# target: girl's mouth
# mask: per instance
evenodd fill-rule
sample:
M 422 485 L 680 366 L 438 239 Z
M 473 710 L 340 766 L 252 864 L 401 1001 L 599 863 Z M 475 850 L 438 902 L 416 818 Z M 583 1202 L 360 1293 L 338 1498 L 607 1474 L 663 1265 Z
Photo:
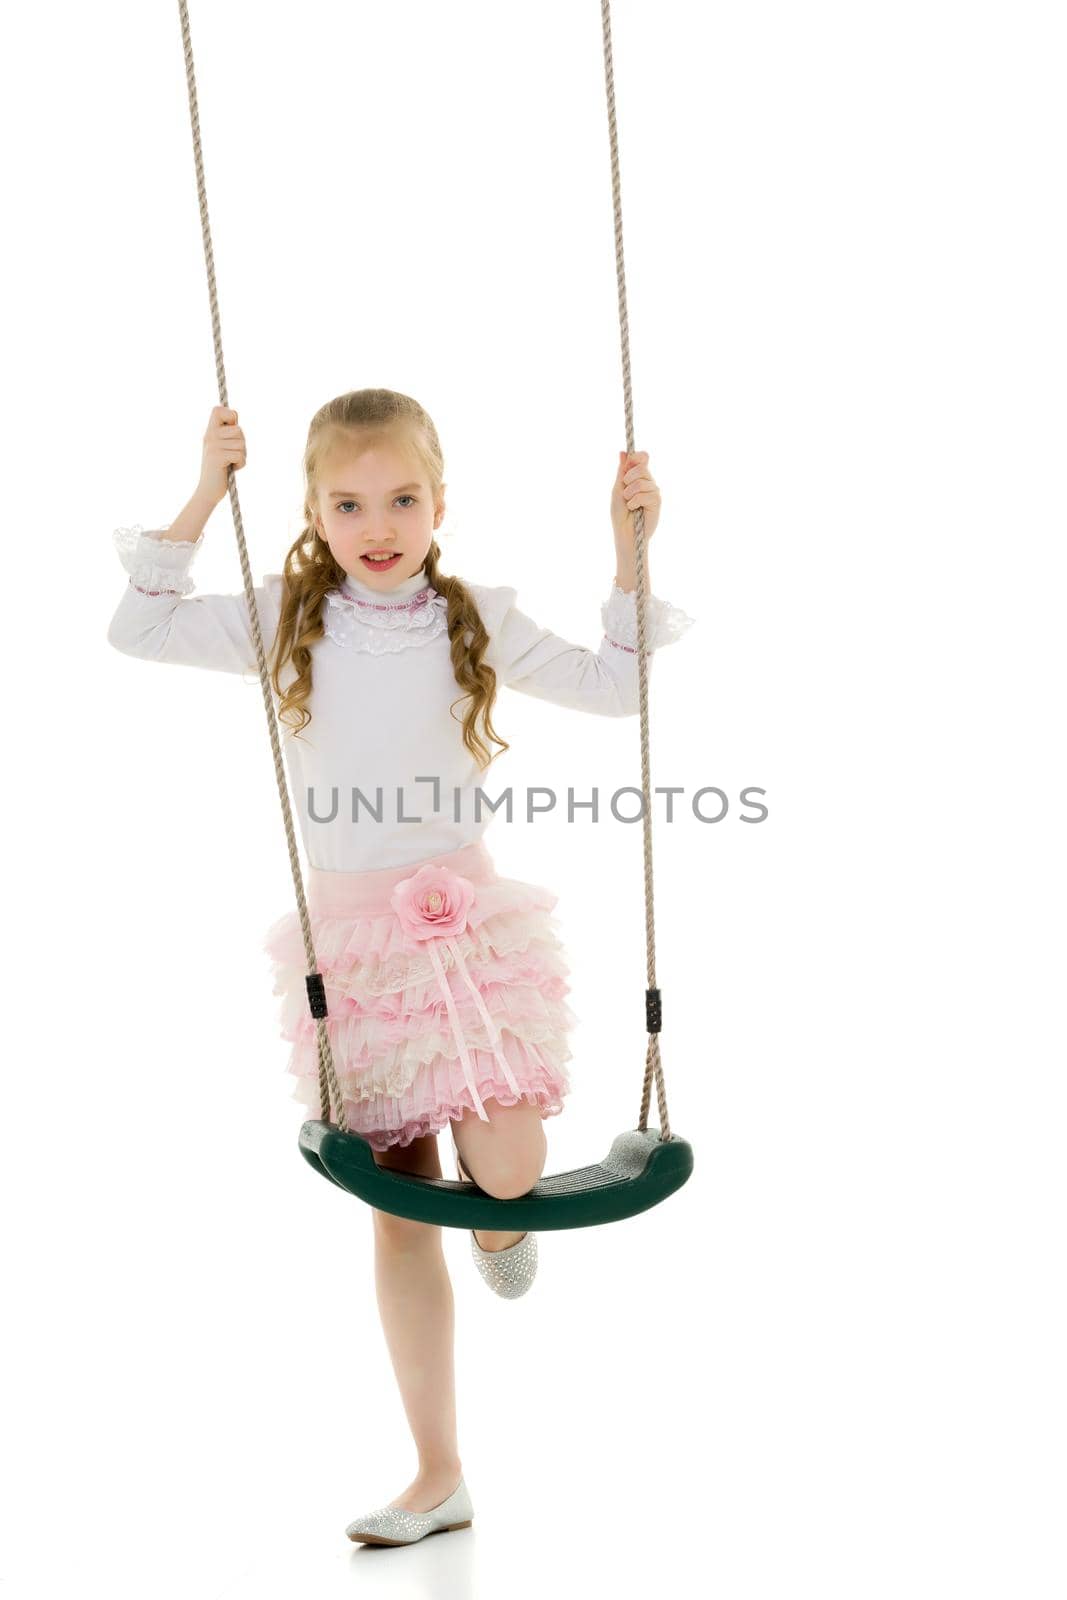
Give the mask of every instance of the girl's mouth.
M 366 567 L 376 570 L 383 571 L 391 569 L 400 559 L 400 552 L 383 559 L 375 559 L 368 555 L 364 555 L 359 558 Z

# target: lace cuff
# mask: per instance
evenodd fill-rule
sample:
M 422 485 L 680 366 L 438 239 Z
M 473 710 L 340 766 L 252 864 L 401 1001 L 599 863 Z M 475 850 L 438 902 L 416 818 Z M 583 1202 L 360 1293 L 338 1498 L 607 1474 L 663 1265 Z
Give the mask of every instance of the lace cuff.
M 603 628 L 608 641 L 619 648 L 636 652 L 638 642 L 637 627 L 636 590 L 625 592 L 617 584 L 613 584 L 611 594 L 601 609 Z M 646 599 L 646 648 L 649 652 L 679 639 L 696 620 L 677 606 L 650 594 Z
M 168 524 L 157 530 L 145 530 L 139 525 L 127 528 L 115 528 L 112 537 L 121 562 L 128 574 L 130 583 L 141 592 L 152 594 L 164 593 L 188 595 L 195 586 L 187 570 L 191 560 L 203 542 L 203 533 L 194 541 L 165 539 L 162 535 Z

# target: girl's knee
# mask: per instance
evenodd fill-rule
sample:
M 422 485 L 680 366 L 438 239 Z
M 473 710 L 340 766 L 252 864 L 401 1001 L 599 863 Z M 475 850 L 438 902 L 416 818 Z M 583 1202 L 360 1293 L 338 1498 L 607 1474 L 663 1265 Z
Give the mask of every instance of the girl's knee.
M 547 1142 L 539 1109 L 525 1100 L 512 1107 L 504 1107 L 493 1101 L 486 1101 L 488 1125 L 467 1115 L 458 1126 L 456 1137 L 464 1167 L 486 1193 L 501 1199 L 517 1198 L 528 1193 L 541 1178 L 547 1154 Z
M 479 1186 L 488 1194 L 499 1199 L 511 1199 L 518 1198 L 528 1193 L 537 1183 L 541 1175 L 542 1166 L 517 1162 L 509 1167 L 488 1172 L 478 1179 Z

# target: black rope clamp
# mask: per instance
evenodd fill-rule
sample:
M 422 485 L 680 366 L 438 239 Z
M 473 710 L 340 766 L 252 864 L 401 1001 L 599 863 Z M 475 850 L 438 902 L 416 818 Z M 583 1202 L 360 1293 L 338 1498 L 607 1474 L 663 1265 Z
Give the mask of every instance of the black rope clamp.
M 661 994 L 659 988 L 648 988 L 646 992 L 646 1030 L 650 1033 L 657 1033 L 661 1031 L 662 1019 Z
M 318 971 L 305 975 L 305 981 L 311 1015 L 315 1018 L 325 1018 L 328 1014 L 323 977 Z

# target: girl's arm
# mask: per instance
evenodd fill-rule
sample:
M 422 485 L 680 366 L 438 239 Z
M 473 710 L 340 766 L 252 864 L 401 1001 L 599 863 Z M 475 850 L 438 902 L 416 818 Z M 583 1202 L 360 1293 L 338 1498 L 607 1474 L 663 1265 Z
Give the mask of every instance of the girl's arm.
M 484 592 L 488 600 L 483 616 L 491 638 L 485 659 L 497 672 L 499 682 L 527 694 L 575 709 L 608 716 L 637 715 L 639 708 L 639 671 L 637 651 L 636 590 L 624 591 L 616 581 L 600 612 L 604 632 L 597 651 L 575 644 L 540 626 L 515 606 L 517 591 L 507 586 Z M 647 592 L 646 645 L 650 670 L 653 651 L 680 638 L 696 620 L 674 605 Z
M 116 529 L 112 538 L 128 577 L 127 587 L 109 624 L 107 641 L 122 653 L 135 657 L 236 673 L 258 672 L 245 594 L 192 596 L 193 582 L 188 569 L 203 541 L 203 533 L 194 539 L 167 539 L 168 526 L 151 531 L 138 527 Z M 268 660 L 280 610 L 281 574 L 273 574 L 254 590 L 261 623 L 262 641 Z

